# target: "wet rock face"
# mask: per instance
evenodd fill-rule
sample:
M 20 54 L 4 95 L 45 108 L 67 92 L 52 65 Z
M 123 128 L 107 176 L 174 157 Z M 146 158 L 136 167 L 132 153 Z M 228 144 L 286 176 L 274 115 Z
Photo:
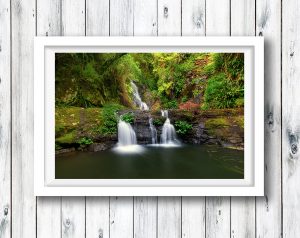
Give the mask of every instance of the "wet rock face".
M 133 125 L 137 138 L 137 143 L 140 144 L 151 144 L 152 142 L 151 132 L 149 123 L 150 113 L 146 112 L 141 112 L 135 113 L 135 121 Z

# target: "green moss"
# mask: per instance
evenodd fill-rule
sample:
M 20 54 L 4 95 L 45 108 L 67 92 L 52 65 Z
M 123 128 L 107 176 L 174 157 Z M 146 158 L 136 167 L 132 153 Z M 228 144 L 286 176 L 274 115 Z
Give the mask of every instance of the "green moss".
M 239 127 L 244 128 L 244 116 L 236 116 L 232 118 L 234 124 L 237 124 Z
M 230 126 L 230 123 L 228 119 L 226 118 L 219 117 L 221 118 L 208 119 L 205 123 L 206 128 L 211 129 L 224 128 Z
M 69 144 L 76 143 L 76 136 L 74 131 L 71 132 L 66 134 L 65 134 L 62 136 L 58 138 L 56 138 L 56 143 L 61 144 Z
M 121 116 L 121 120 L 131 124 L 133 124 L 135 119 L 134 116 L 135 115 L 131 112 L 127 112 L 129 113 L 126 113 Z

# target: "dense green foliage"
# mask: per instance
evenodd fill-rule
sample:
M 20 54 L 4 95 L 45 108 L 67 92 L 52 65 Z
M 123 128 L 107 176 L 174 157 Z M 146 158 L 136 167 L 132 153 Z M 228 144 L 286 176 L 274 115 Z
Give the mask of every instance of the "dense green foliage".
M 97 54 L 93 53 L 56 53 L 56 64 L 55 86 L 56 100 L 56 106 L 101 107 L 109 103 L 119 104 L 134 109 L 131 81 L 135 82 L 139 89 L 143 101 L 147 102 L 152 110 L 165 109 L 190 108 L 190 106 L 180 106 L 186 103 L 204 109 L 242 107 L 244 94 L 244 54 L 235 53 L 115 53 Z M 109 124 L 102 128 L 108 135 L 115 126 L 115 121 L 111 116 Z
M 93 140 L 90 138 L 84 137 L 80 139 L 79 142 L 80 145 L 89 145 L 93 143 Z
M 175 126 L 176 132 L 180 135 L 185 135 L 192 129 L 192 125 L 190 124 L 186 121 L 183 121 L 179 120 L 181 121 L 177 121 L 175 122 Z
M 163 125 L 163 121 L 159 119 L 154 119 L 153 122 L 154 127 L 155 126 L 159 126 Z
M 131 124 L 135 123 L 134 122 L 134 114 L 130 112 L 129 112 L 127 113 L 126 113 L 121 116 L 121 120 Z
M 206 73 L 210 76 L 208 80 L 207 85 L 204 96 L 204 103 L 202 107 L 203 109 L 212 108 L 230 108 L 239 107 L 243 106 L 244 102 L 244 63 L 243 54 L 216 54 L 212 55 L 213 59 L 211 63 L 207 65 L 206 69 Z
M 117 132 L 117 128 L 118 118 L 116 112 L 121 109 L 123 107 L 117 104 L 106 104 L 103 106 L 102 115 L 101 114 L 103 122 L 99 128 L 99 131 L 100 133 L 105 135 L 114 134 Z

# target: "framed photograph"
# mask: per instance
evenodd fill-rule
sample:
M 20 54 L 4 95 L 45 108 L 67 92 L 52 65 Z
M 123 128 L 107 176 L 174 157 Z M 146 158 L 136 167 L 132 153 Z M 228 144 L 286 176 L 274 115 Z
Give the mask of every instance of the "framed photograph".
M 34 190 L 36 196 L 264 196 L 264 47 L 263 37 L 36 37 L 34 45 L 35 66 L 34 91 Z

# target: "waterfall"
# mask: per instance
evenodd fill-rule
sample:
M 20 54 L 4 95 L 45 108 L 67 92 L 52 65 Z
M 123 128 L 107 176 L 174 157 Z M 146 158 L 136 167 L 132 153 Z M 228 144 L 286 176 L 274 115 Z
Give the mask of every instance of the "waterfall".
M 162 110 L 161 112 L 163 117 L 166 117 L 166 120 L 164 124 L 162 129 L 161 140 L 161 144 L 169 144 L 178 145 L 180 144 L 177 138 L 176 132 L 174 127 L 171 123 L 169 118 L 168 117 L 168 111 L 166 110 Z
M 157 142 L 157 131 L 154 125 L 153 124 L 153 120 L 151 117 L 149 120 L 150 131 L 151 129 L 152 144 L 156 144 Z
M 135 104 L 142 110 L 149 110 L 149 109 L 148 105 L 144 102 L 142 100 L 139 94 L 137 86 L 131 81 L 131 83 L 133 90 L 133 95 Z
M 121 120 L 120 120 L 118 124 L 118 146 L 124 146 L 137 144 L 136 134 L 131 125 L 128 123 Z
M 168 110 L 161 110 L 161 114 L 163 118 L 164 117 L 168 118 Z
M 170 123 L 170 119 L 168 118 L 167 118 L 163 126 L 161 137 L 161 143 L 163 144 L 167 144 L 176 142 L 176 132 L 174 126 Z

